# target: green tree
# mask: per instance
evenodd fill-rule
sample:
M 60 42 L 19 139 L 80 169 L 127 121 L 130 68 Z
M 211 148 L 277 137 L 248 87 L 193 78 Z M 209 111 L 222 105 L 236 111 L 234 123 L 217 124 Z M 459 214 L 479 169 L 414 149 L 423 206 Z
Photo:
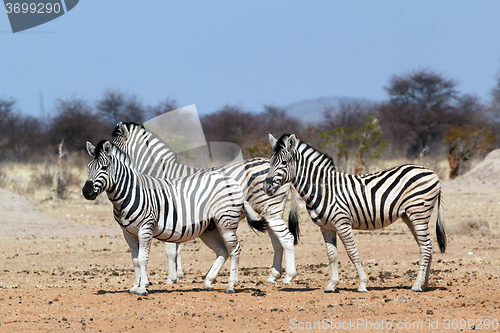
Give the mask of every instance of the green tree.
M 448 159 L 450 166 L 450 179 L 456 178 L 460 173 L 463 162 L 472 158 L 472 157 L 481 153 L 488 152 L 495 148 L 494 143 L 496 142 L 496 138 L 488 128 L 480 128 L 479 126 L 471 125 L 464 125 L 460 126 L 449 126 L 447 132 L 444 133 L 443 136 L 448 153 Z
M 327 140 L 323 146 L 333 144 L 337 156 L 343 163 L 347 164 L 348 159 L 351 152 L 350 147 L 351 142 L 354 138 L 354 134 L 352 133 L 357 127 L 340 126 L 331 131 L 326 131 L 321 133 L 320 136 L 322 138 L 326 138 Z
M 360 174 L 364 172 L 364 159 L 377 159 L 384 151 L 387 146 L 387 141 L 382 138 L 382 134 L 378 120 L 373 115 L 366 115 L 367 121 L 362 129 L 355 128 L 354 133 L 354 139 L 357 143 L 357 148 L 356 155 L 358 163 L 355 172 L 356 174 Z
M 359 174 L 363 173 L 365 169 L 364 165 L 371 159 L 377 159 L 384 151 L 387 146 L 387 141 L 382 138 L 382 132 L 377 118 L 371 115 L 364 116 L 367 120 L 362 128 L 342 126 L 330 131 L 326 131 L 320 134 L 322 138 L 327 138 L 327 144 L 333 144 L 336 150 L 336 155 L 346 167 L 351 154 L 355 156 L 357 163 L 355 174 Z

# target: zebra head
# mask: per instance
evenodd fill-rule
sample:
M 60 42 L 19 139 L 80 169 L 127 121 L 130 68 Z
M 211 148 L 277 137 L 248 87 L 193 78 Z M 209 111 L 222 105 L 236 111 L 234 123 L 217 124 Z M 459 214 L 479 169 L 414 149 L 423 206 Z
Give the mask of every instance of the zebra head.
M 84 197 L 88 200 L 93 200 L 101 193 L 111 187 L 112 184 L 111 179 L 111 175 L 113 171 L 113 167 L 111 155 L 112 146 L 109 141 L 100 141 L 95 148 L 90 142 L 85 143 L 89 154 L 93 158 L 88 165 L 88 178 L 82 190 Z
M 134 135 L 141 134 L 146 131 L 143 125 L 138 124 L 133 122 L 119 122 L 116 126 L 111 135 L 114 137 L 113 142 L 118 148 L 126 153 L 130 153 L 128 151 L 129 139 Z
M 278 140 L 274 138 L 270 133 L 269 136 L 269 140 L 274 150 L 274 154 L 270 159 L 270 168 L 267 176 L 263 184 L 263 189 L 266 194 L 270 195 L 274 195 L 275 193 L 282 185 L 295 179 L 296 168 L 295 163 L 295 152 L 299 142 L 294 134 L 289 135 L 285 134 Z

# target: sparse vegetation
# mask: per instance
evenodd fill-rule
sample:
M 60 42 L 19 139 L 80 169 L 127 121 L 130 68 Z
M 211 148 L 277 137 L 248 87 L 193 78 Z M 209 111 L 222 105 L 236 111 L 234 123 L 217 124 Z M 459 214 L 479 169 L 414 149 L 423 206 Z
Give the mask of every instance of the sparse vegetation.
M 476 155 L 489 152 L 495 148 L 494 144 L 497 139 L 488 128 L 480 128 L 474 125 L 464 125 L 460 126 L 450 126 L 447 132 L 443 134 L 443 136 L 448 153 L 448 159 L 450 166 L 450 179 L 456 178 L 462 170 L 461 169 L 463 162 L 467 161 Z
M 252 112 L 239 106 L 226 105 L 212 113 L 202 116 L 200 120 L 207 142 L 233 142 L 241 148 L 244 158 L 270 156 L 272 152 L 268 140 L 269 132 L 278 137 L 285 133 L 294 133 L 303 140 L 333 156 L 340 169 L 351 173 L 369 172 L 382 163 L 373 161 L 379 157 L 389 161 L 402 158 L 422 164 L 439 164 L 430 161 L 450 160 L 451 173 L 445 177 L 454 178 L 464 170 L 463 161 L 478 156 L 500 145 L 499 75 L 497 85 L 492 91 L 492 100 L 484 104 L 475 96 L 459 93 L 455 80 L 446 78 L 432 70 L 425 69 L 391 77 L 386 88 L 388 99 L 377 104 L 364 100 L 344 99 L 337 106 L 324 109 L 324 120 L 318 123 L 310 123 L 305 119 L 296 119 L 288 115 L 285 110 L 274 105 L 264 105 L 262 112 Z M 138 96 L 124 93 L 118 90 L 108 90 L 94 103 L 78 98 L 61 99 L 57 100 L 49 118 L 40 119 L 21 115 L 17 102 L 11 99 L 0 99 L 0 164 L 20 162 L 45 165 L 31 185 L 23 185 L 14 179 L 11 172 L 4 172 L 0 179 L 0 185 L 15 187 L 18 192 L 31 193 L 36 186 L 54 187 L 53 173 L 57 164 L 58 145 L 63 139 L 68 155 L 64 163 L 66 168 L 83 170 L 88 160 L 83 152 L 86 140 L 96 143 L 104 139 L 111 139 L 111 132 L 117 121 L 134 121 L 139 123 L 177 107 L 175 99 L 167 98 L 156 105 L 145 105 Z M 184 144 L 184 137 L 173 136 L 168 143 L 178 148 Z M 66 183 L 71 181 L 71 173 L 63 172 Z
M 337 156 L 341 161 L 340 170 L 348 170 L 347 166 L 349 163 L 350 156 L 355 158 L 357 164 L 354 169 L 355 174 L 361 174 L 370 172 L 365 167 L 369 160 L 375 159 L 379 158 L 387 146 L 387 141 L 382 138 L 382 133 L 377 118 L 371 115 L 366 115 L 365 118 L 368 121 L 361 127 L 352 127 L 342 126 L 330 131 L 322 132 L 320 137 L 328 139 L 327 143 L 336 148 L 337 152 Z

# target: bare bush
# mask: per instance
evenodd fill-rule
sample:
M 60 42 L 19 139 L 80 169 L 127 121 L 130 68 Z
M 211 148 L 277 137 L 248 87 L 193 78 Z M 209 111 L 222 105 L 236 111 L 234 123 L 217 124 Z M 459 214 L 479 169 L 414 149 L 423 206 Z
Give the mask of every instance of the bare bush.
M 104 139 L 111 139 L 112 126 L 107 125 L 102 121 L 100 116 L 95 113 L 86 101 L 76 98 L 64 100 L 60 99 L 56 101 L 56 110 L 57 114 L 51 121 L 49 134 L 51 146 L 56 147 L 64 139 L 66 150 L 71 151 L 84 150 L 86 141 L 97 142 Z
M 120 122 L 129 122 L 144 123 L 146 115 L 146 110 L 139 98 L 135 95 L 128 95 L 118 90 L 106 90 L 101 99 L 97 101 L 96 106 L 97 112 L 108 125 L 113 126 Z
M 440 139 L 446 124 L 450 124 L 450 120 L 454 115 L 458 93 L 455 89 L 457 84 L 454 80 L 445 78 L 431 70 L 417 70 L 406 75 L 394 75 L 390 80 L 389 86 L 385 88 L 389 96 L 389 101 L 380 105 L 378 111 L 381 124 L 384 132 L 392 134 L 388 141 L 402 143 L 407 145 L 406 149 L 411 156 L 418 156 L 424 149 L 428 149 L 433 142 Z
M 206 139 L 209 142 L 231 142 L 240 145 L 242 145 L 248 136 L 255 132 L 259 125 L 259 119 L 258 115 L 251 113 L 247 111 L 243 111 L 241 107 L 237 106 L 225 105 L 219 110 L 211 114 L 206 115 L 201 118 L 201 122 Z
M 16 106 L 16 100 L 6 100 L 0 99 L 0 161 L 23 161 L 34 160 L 44 154 L 47 143 L 46 129 L 44 125 L 39 119 L 29 116 L 22 116 Z
M 167 97 L 165 100 L 161 101 L 158 105 L 150 107 L 149 112 L 151 117 L 155 117 L 163 114 L 170 111 L 174 110 L 178 108 L 177 102 L 178 101 L 174 98 Z

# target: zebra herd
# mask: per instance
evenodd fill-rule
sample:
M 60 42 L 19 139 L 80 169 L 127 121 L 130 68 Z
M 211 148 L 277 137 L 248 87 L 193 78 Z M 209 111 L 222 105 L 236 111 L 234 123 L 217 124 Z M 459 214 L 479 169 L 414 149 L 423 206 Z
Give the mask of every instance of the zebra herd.
M 92 159 L 88 166 L 88 177 L 82 191 L 86 199 L 92 200 L 105 191 L 113 205 L 114 218 L 122 228 L 124 236 L 130 248 L 135 272 L 135 282 L 129 293 L 147 295 L 147 266 L 152 238 L 164 241 L 169 267 L 167 283 L 175 283 L 183 275 L 179 244 L 198 237 L 216 253 L 216 258 L 205 278 L 203 289 L 213 290 L 212 283 L 226 260 L 230 258 L 230 276 L 225 292 L 233 293 L 238 280 L 238 266 L 241 249 L 236 236 L 236 229 L 241 218 L 245 217 L 252 229 L 268 232 L 274 249 L 274 259 L 268 282 L 275 282 L 281 276 L 283 252 L 286 260 L 284 283 L 290 283 L 297 274 L 293 247 L 299 236 L 298 206 L 294 196 L 295 190 L 305 202 L 311 219 L 320 227 L 324 238 L 331 269 L 331 279 L 324 292 L 333 292 L 339 282 L 336 238 L 337 234 L 343 243 L 350 259 L 356 267 L 360 282 L 358 291 L 366 291 L 367 280 L 354 242 L 352 229 L 371 230 L 383 228 L 400 218 L 408 225 L 420 249 L 421 263 L 417 279 L 411 290 L 420 291 L 428 284 L 433 248 L 428 229 L 429 220 L 437 202 L 438 208 L 436 230 L 439 249 L 444 253 L 446 246 L 440 183 L 436 174 L 427 168 L 414 165 L 404 165 L 373 174 L 357 176 L 337 172 L 332 159 L 292 135 L 284 135 L 279 139 L 269 138 L 275 154 L 269 159 L 257 158 L 212 169 L 199 169 L 178 163 L 176 154 L 164 141 L 141 125 L 133 123 L 119 123 L 113 132 L 114 142 L 101 141 L 95 147 L 87 141 L 87 150 Z M 282 217 L 288 197 L 292 197 L 287 229 Z

